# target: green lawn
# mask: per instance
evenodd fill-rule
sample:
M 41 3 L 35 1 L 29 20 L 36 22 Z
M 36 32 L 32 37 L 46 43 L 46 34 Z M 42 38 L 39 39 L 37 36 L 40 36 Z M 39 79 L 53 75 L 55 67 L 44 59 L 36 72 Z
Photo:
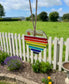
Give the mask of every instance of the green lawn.
M 47 35 L 49 38 L 51 35 L 52 38 L 56 37 L 61 38 L 59 37 L 63 37 L 65 41 L 68 37 L 69 39 L 69 22 L 37 22 L 37 30 L 43 30 Z M 16 22 L 0 22 L 0 32 L 7 32 L 16 33 L 20 33 L 22 36 L 22 34 L 26 34 L 26 30 L 29 29 L 33 29 L 32 22 L 26 21 L 20 21 Z

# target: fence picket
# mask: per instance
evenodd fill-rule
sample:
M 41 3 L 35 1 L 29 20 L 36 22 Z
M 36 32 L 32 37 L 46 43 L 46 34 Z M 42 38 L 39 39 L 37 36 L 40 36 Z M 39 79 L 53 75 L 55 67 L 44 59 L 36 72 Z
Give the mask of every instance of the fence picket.
M 21 43 L 20 34 L 18 34 L 19 44 L 19 50 L 20 56 L 22 59 L 22 54 L 21 47 Z
M 6 52 L 6 47 L 5 40 L 4 31 L 2 34 L 3 42 L 4 48 L 4 52 Z
M 44 56 L 43 61 L 46 62 L 46 47 L 44 50 Z
M 9 54 L 9 50 L 8 43 L 8 37 L 6 32 L 5 35 L 6 41 L 7 51 L 8 55 Z
M 10 54 L 12 57 L 12 52 L 11 41 L 11 36 L 10 35 L 12 34 L 8 33 L 9 43 L 10 50 Z
M 22 35 L 22 39 L 23 45 L 23 53 L 24 61 L 26 61 L 25 50 L 25 44 L 24 35 Z
M 17 38 L 17 34 L 15 34 L 15 40 L 16 50 L 15 48 L 16 52 L 17 57 L 18 55 L 18 47 Z
M 57 61 L 57 38 L 55 36 L 54 43 L 54 60 L 53 65 L 53 69 L 56 69 Z
M 49 49 L 48 47 L 49 51 L 49 56 L 48 58 L 50 65 L 52 61 L 51 60 L 51 54 L 52 48 L 51 50 L 52 44 L 52 39 L 53 38 L 49 37 L 48 43 L 49 45 Z M 54 54 L 55 54 L 55 53 L 54 52 Z
M 33 63 L 33 51 L 31 49 L 31 63 Z
M 63 52 L 63 38 L 60 39 L 60 44 L 59 55 L 59 71 L 61 71 L 62 64 L 62 60 Z
M 40 52 L 39 55 L 39 60 L 41 63 L 42 57 L 42 52 Z
M 37 54 L 35 54 L 35 63 L 38 59 Z
M 66 44 L 66 51 L 65 55 L 66 53 L 65 57 L 65 61 L 68 61 L 69 49 L 69 39 L 67 39 Z
M 0 31 L 0 37 L 1 47 L 0 45 L 2 52 L 4 50 L 3 45 L 2 36 Z
M 15 55 L 15 49 L 14 40 L 13 33 L 11 33 L 12 45 L 12 49 L 14 57 Z
M 27 44 L 27 61 L 29 61 L 29 46 Z

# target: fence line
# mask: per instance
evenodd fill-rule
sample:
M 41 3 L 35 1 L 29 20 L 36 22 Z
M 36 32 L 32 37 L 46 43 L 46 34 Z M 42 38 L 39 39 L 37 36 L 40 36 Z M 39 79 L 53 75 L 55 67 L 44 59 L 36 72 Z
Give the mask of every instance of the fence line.
M 22 37 L 20 34 L 16 34 L 15 32 L 15 34 L 11 33 L 5 33 L 1 32 L 3 33 L 0 32 L 0 45 L 2 49 L 2 51 L 6 52 L 12 56 L 16 56 L 14 55 L 19 56 L 22 58 L 23 58 L 24 61 L 28 61 L 29 62 L 30 61 L 32 63 L 36 62 L 36 60 L 39 60 L 40 62 L 43 61 L 45 62 L 50 61 L 48 62 L 53 64 L 53 69 L 57 70 L 55 69 L 57 69 L 57 65 L 60 72 L 62 68 L 62 62 L 67 61 L 69 61 L 68 57 L 69 55 L 69 37 L 64 43 L 63 38 L 58 39 L 56 36 L 54 40 L 52 40 L 52 37 L 49 37 L 48 41 L 48 45 L 47 48 L 43 49 L 45 50 L 41 52 L 37 55 L 36 53 L 34 56 L 33 51 L 30 50 L 28 45 L 25 44 L 24 35 L 23 33 Z

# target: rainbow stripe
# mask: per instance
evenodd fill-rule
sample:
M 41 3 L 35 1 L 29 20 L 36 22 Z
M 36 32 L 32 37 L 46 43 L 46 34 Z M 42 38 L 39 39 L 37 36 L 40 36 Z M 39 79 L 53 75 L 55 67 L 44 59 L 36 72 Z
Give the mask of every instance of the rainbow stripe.
M 37 54 L 40 52 L 44 50 L 44 48 L 47 46 L 48 40 L 49 39 L 37 37 L 29 36 L 24 36 L 24 38 L 26 42 L 29 46 L 29 49 L 30 47 L 32 51 Z

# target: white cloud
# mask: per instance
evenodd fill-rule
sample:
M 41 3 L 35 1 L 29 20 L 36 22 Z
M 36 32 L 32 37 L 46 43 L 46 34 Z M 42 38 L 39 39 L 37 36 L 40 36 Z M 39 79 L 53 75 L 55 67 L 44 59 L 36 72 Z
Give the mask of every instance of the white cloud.
M 50 10 L 53 11 L 62 12 L 62 8 L 57 9 L 53 8 Z
M 0 0 L 0 2 L 4 7 L 6 10 L 15 9 L 15 10 L 19 9 L 24 10 L 29 10 L 29 0 Z M 62 4 L 61 0 L 38 0 L 38 7 L 50 7 L 56 5 L 57 5 L 57 6 Z M 32 5 L 33 8 L 35 8 L 35 3 L 34 5 L 35 1 L 36 0 L 33 0 Z
M 4 0 L 6 1 L 2 0 L 0 2 L 4 7 L 6 10 L 15 9 L 19 9 L 28 10 L 29 8 L 29 4 L 28 0 Z
M 62 8 L 60 8 L 59 7 L 58 12 L 62 12 Z
M 57 6 L 62 4 L 61 0 L 39 0 L 39 6 L 42 7 L 50 7 L 56 5 Z
M 69 0 L 64 0 L 64 1 L 69 7 Z
M 61 17 L 63 14 L 63 9 L 62 8 L 56 9 L 52 8 L 51 11 L 51 12 L 56 11 L 60 14 Z

